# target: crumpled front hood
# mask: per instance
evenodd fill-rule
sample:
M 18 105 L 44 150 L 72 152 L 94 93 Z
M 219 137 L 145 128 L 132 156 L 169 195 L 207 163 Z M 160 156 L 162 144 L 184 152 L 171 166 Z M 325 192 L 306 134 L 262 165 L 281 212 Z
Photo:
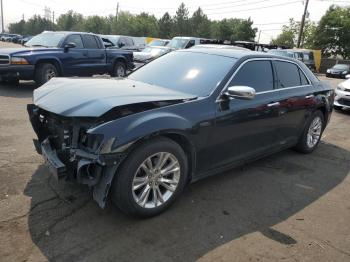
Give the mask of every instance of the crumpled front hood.
M 124 105 L 148 102 L 195 99 L 197 97 L 191 94 L 178 92 L 173 90 L 140 82 L 127 79 L 107 79 L 81 78 L 77 79 L 71 78 L 53 78 L 44 85 L 34 91 L 34 104 L 43 109 L 56 114 L 68 117 L 98 117 L 115 107 Z

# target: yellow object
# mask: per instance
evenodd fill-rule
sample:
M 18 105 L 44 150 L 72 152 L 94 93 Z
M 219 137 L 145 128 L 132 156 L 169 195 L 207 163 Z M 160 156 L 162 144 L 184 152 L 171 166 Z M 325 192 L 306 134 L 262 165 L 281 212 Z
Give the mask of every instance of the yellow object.
M 320 72 L 319 71 L 321 64 L 321 50 L 312 50 L 314 55 L 315 66 L 316 68 L 316 72 Z
M 16 65 L 27 65 L 29 64 L 27 60 L 23 58 L 13 57 L 11 59 L 11 64 Z
M 147 37 L 146 37 L 146 43 L 149 44 L 152 40 L 156 39 L 160 39 L 159 38 Z

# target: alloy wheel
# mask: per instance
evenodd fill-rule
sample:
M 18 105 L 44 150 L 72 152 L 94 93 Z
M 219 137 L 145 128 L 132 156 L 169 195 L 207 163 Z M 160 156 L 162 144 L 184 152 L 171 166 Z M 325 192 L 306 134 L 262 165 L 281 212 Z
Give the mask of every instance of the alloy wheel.
M 322 130 L 322 122 L 321 118 L 317 116 L 312 121 L 307 134 L 307 144 L 309 148 L 313 148 L 318 142 L 320 138 Z
M 135 202 L 140 206 L 144 208 L 155 208 L 160 206 L 167 202 L 175 192 L 180 180 L 181 170 L 179 161 L 173 154 L 166 152 L 159 152 L 149 157 L 145 160 L 142 163 L 138 168 L 134 176 L 132 184 L 132 191 Z

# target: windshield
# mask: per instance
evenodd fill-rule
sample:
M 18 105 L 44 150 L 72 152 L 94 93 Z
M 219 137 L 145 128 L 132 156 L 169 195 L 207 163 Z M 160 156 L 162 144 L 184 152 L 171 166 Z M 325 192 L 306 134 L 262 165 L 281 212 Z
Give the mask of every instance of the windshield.
M 149 44 L 149 46 L 164 46 L 165 44 L 165 42 L 161 40 L 152 40 Z
M 349 65 L 343 64 L 336 64 L 338 65 L 334 65 L 333 69 L 334 67 L 334 69 L 347 70 L 349 69 Z
M 229 57 L 193 52 L 184 52 L 178 51 L 170 53 L 155 60 L 137 70 L 128 77 L 130 79 L 171 89 L 177 91 L 192 94 L 199 97 L 208 96 L 213 91 L 214 91 L 235 63 L 237 59 Z
M 189 40 L 188 39 L 184 39 L 174 38 L 168 43 L 167 47 L 168 46 L 175 49 L 184 49 L 186 46 Z
M 281 56 L 293 58 L 293 53 L 291 52 L 285 51 L 273 50 L 269 50 L 268 53 L 269 53 Z
M 65 34 L 63 33 L 57 33 L 52 32 L 48 33 L 43 33 L 38 35 L 34 37 L 25 44 L 25 46 L 32 47 L 36 46 L 51 47 L 58 47 L 60 43 L 63 39 L 65 36 Z

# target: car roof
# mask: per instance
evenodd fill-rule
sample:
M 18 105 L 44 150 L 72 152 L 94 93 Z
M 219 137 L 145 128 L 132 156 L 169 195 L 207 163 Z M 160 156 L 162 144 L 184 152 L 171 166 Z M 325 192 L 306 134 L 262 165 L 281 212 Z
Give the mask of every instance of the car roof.
M 58 33 L 67 34 L 65 35 L 70 34 L 84 34 L 97 35 L 97 34 L 85 32 L 81 32 L 69 31 L 44 31 L 41 33 Z
M 230 57 L 238 59 L 246 57 L 247 58 L 279 58 L 285 60 L 294 61 L 292 62 L 298 61 L 295 59 L 286 57 L 268 53 L 259 52 L 248 50 L 250 51 L 233 49 L 215 48 L 199 48 L 197 49 L 185 49 L 175 51 L 177 52 L 189 52 L 202 53 L 214 55 Z

